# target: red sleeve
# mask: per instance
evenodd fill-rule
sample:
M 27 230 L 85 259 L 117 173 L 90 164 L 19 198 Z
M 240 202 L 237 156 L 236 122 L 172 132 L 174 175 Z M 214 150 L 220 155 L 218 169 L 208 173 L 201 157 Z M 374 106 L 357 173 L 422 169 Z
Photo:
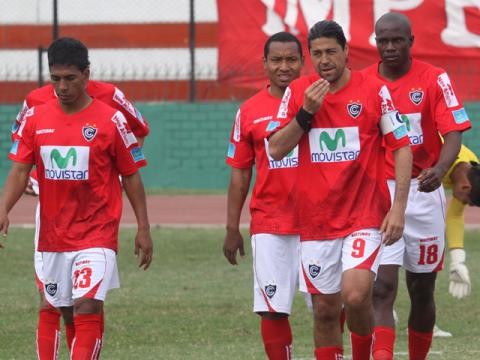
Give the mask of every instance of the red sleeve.
M 237 112 L 235 120 L 230 137 L 230 142 L 228 148 L 226 163 L 234 168 L 247 169 L 253 166 L 255 157 L 253 145 L 249 131 L 247 120 L 245 116 L 245 112 L 243 112 L 241 107 Z
M 447 73 L 443 72 L 437 75 L 439 76 L 432 82 L 435 87 L 435 96 L 433 112 L 437 128 L 441 135 L 454 131 L 464 131 L 471 128 L 471 123 L 467 114 L 461 102 L 457 97 L 453 86 Z
M 33 164 L 35 163 L 34 148 L 34 125 L 35 119 L 33 116 L 35 111 L 35 107 L 27 110 L 25 114 L 14 139 L 13 140 L 11 149 L 9 154 L 9 158 L 14 161 L 24 163 Z
M 114 92 L 111 100 L 112 100 L 110 105 L 116 109 L 122 112 L 127 121 L 129 126 L 133 132 L 137 137 L 146 137 L 149 133 L 149 129 L 148 124 L 138 109 L 129 101 L 121 90 L 115 87 L 114 88 Z
M 117 169 L 121 175 L 126 176 L 133 174 L 141 167 L 146 166 L 147 163 L 144 154 L 128 124 L 125 118 L 121 112 L 118 110 L 112 118 L 112 120 L 116 125 L 114 145 L 115 149 L 115 163 Z
M 294 81 L 285 91 L 283 96 L 275 119 L 271 120 L 266 129 L 266 136 L 267 138 L 287 125 L 295 116 L 300 109 L 303 104 L 298 99 L 298 95 L 299 91 L 298 86 L 294 86 L 298 83 Z M 302 95 L 301 99 L 303 99 L 303 91 L 301 95 Z

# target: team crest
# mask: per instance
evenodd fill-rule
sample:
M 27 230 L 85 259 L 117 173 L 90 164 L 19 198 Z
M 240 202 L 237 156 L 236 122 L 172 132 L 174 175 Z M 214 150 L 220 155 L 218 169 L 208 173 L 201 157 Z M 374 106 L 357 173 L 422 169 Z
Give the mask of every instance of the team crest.
M 47 284 L 45 284 L 45 290 L 49 295 L 54 296 L 56 294 L 57 290 L 57 284 L 51 283 Z
M 409 97 L 412 102 L 416 105 L 418 105 L 422 102 L 424 94 L 425 93 L 421 90 L 413 90 L 409 92 Z
M 87 124 L 88 125 L 83 126 L 82 129 L 82 133 L 84 138 L 88 141 L 90 141 L 96 136 L 97 130 L 95 127 Z
M 265 292 L 268 298 L 270 299 L 275 295 L 276 291 L 276 285 L 266 285 L 265 288 Z
M 319 275 L 321 268 L 320 266 L 314 264 L 310 264 L 309 267 L 309 273 L 312 278 L 316 278 Z
M 354 102 L 347 104 L 347 110 L 350 116 L 354 118 L 354 119 L 358 117 L 360 114 L 362 110 L 362 104 L 360 103 Z

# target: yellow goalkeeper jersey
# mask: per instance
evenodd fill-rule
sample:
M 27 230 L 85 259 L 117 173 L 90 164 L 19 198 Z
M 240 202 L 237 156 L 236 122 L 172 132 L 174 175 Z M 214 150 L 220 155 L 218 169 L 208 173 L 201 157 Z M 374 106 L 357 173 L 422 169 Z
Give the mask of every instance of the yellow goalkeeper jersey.
M 446 235 L 449 248 L 464 248 L 464 210 L 466 205 L 462 203 L 453 196 L 449 205 L 448 205 L 446 217 Z M 477 156 L 469 149 L 466 146 L 462 145 L 457 159 L 447 173 L 443 180 L 443 184 L 445 188 L 452 188 L 453 184 L 450 175 L 453 170 L 458 163 L 474 161 L 479 162 Z

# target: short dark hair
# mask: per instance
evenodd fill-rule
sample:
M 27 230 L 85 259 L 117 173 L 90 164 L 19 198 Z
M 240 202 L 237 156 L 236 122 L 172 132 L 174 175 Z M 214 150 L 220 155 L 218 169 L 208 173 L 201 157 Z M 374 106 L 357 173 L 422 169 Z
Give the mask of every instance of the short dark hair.
M 342 49 L 345 49 L 346 42 L 346 38 L 343 31 L 342 27 L 336 22 L 332 20 L 322 20 L 313 25 L 309 31 L 308 38 L 308 44 L 309 50 L 311 47 L 311 41 L 312 41 L 318 38 L 324 37 L 331 38 L 335 38 L 340 46 L 341 44 Z
M 267 58 L 270 48 L 270 44 L 273 42 L 294 42 L 297 44 L 298 50 L 300 55 L 303 56 L 302 47 L 302 46 L 299 40 L 293 34 L 283 31 L 285 32 L 280 32 L 276 33 L 269 37 L 264 46 L 264 58 Z
M 476 206 L 480 206 L 480 164 L 476 162 L 471 162 L 471 167 L 467 175 L 470 182 L 471 187 L 470 198 L 471 203 Z
M 88 49 L 83 43 L 76 39 L 67 37 L 62 37 L 52 42 L 48 49 L 48 61 L 49 67 L 56 65 L 71 65 L 76 66 L 82 73 L 90 64 L 88 56 Z

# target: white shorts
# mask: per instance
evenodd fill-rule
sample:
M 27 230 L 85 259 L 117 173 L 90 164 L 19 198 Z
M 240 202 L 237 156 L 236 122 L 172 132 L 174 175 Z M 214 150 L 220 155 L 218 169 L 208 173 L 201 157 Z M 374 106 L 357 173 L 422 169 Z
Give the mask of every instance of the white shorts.
M 305 241 L 301 242 L 301 260 L 302 274 L 300 277 L 300 291 L 312 294 L 332 294 L 340 292 L 341 288 L 341 278 L 344 271 L 351 269 L 364 269 L 369 270 L 376 274 L 379 264 L 383 247 L 381 234 L 378 229 L 364 229 L 353 233 L 346 237 L 331 240 Z
M 445 244 L 445 216 L 446 202 L 443 186 L 433 192 L 427 193 L 418 191 L 418 180 L 412 179 L 410 187 L 408 202 L 405 215 L 405 227 L 403 237 L 396 243 L 390 246 L 386 246 L 382 254 L 381 265 L 387 265 L 391 264 L 404 266 L 406 270 L 416 273 L 428 273 L 438 271 L 442 269 L 444 256 Z M 393 197 L 395 186 L 395 182 L 389 179 L 388 184 L 391 196 Z
M 254 285 L 254 312 L 273 312 L 290 314 L 296 289 L 298 288 L 299 268 L 299 258 L 300 244 L 299 235 L 254 234 L 251 238 L 253 259 Z
M 116 260 L 116 255 L 113 250 L 104 248 L 92 248 L 83 250 L 71 252 L 42 252 L 44 285 L 44 293 L 47 300 L 53 307 L 72 306 L 75 300 L 82 297 L 95 299 L 104 301 L 108 290 L 119 287 L 119 281 Z

